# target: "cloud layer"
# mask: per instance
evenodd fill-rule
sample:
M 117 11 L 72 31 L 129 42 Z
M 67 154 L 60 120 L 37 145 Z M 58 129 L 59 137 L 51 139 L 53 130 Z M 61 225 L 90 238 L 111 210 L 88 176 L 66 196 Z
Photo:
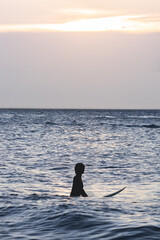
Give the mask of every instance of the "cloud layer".
M 160 21 L 159 17 L 146 16 L 142 16 L 136 15 L 138 16 L 118 16 L 102 18 L 98 18 L 82 19 L 75 21 L 68 22 L 56 24 L 13 24 L 11 25 L 7 24 L 0 25 L 0 32 L 49 32 L 60 31 L 64 32 L 69 31 L 69 32 L 90 31 L 114 31 L 141 32 L 160 32 Z

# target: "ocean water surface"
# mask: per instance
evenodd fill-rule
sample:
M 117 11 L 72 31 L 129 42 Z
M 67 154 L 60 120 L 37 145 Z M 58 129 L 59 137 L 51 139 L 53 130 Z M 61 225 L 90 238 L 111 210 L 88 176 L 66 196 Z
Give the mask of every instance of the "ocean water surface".
M 122 239 L 150 240 L 155 239 L 160 240 L 160 120 L 160 110 L 80 110 L 6 109 L 0 109 L 0 240 L 26 240 L 81 239 L 105 239 L 109 240 Z M 84 189 L 90 197 L 69 198 L 74 174 L 74 165 L 78 162 L 83 162 L 86 167 L 83 177 Z M 109 199 L 104 196 L 120 189 L 126 185 L 126 190 Z

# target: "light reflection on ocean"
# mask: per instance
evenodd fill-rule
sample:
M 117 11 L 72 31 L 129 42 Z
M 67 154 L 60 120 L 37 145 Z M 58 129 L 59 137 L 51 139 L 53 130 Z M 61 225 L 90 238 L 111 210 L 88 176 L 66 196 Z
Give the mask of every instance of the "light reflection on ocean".
M 160 111 L 149 111 L 93 110 L 13 110 L 5 109 L 0 111 L 0 212 L 0 238 L 9 240 L 18 239 L 45 239 L 49 240 L 56 239 L 136 239 L 159 239 L 160 225 L 160 207 L 159 198 L 160 164 L 159 160 L 160 144 Z M 69 198 L 74 172 L 74 164 L 82 161 L 86 167 L 83 177 L 84 187 L 89 196 L 88 198 Z M 104 196 L 120 189 L 126 186 L 126 190 L 111 198 L 105 198 Z

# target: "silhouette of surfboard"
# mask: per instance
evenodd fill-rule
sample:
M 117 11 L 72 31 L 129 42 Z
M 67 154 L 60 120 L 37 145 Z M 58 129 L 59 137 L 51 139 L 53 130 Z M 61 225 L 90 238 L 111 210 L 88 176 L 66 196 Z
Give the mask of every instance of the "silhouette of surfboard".
M 111 194 L 104 196 L 105 197 L 111 197 L 119 193 L 125 189 L 126 187 L 123 188 Z

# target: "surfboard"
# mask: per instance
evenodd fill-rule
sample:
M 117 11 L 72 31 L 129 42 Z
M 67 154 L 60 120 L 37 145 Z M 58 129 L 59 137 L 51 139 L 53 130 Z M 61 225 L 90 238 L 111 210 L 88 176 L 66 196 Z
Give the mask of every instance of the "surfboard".
M 123 188 L 111 194 L 104 196 L 105 197 L 111 197 L 123 191 L 126 187 Z

